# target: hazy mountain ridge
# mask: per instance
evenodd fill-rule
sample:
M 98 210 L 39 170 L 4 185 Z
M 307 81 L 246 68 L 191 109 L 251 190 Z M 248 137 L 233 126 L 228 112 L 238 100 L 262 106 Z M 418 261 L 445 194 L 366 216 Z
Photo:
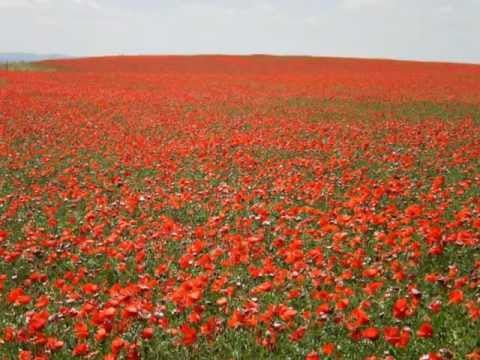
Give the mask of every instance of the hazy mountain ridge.
M 68 56 L 57 54 L 46 54 L 24 53 L 0 53 L 0 63 L 11 62 L 32 62 L 50 59 L 66 58 Z

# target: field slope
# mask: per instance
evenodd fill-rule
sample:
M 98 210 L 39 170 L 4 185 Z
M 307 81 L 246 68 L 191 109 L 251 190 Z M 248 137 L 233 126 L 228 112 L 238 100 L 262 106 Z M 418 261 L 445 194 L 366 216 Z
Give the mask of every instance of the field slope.
M 480 359 L 480 65 L 300 57 L 246 56 L 211 56 L 174 56 L 112 57 L 45 61 L 39 65 L 52 71 L 0 71 L 0 359 L 69 359 L 75 356 L 93 359 L 404 359 Z

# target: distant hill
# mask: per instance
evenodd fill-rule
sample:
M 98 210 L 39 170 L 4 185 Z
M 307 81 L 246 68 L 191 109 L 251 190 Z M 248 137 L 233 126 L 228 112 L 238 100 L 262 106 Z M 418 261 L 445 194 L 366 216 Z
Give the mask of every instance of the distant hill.
M 67 56 L 58 54 L 45 54 L 23 53 L 0 53 L 0 63 L 13 62 L 31 62 L 52 59 L 67 58 Z

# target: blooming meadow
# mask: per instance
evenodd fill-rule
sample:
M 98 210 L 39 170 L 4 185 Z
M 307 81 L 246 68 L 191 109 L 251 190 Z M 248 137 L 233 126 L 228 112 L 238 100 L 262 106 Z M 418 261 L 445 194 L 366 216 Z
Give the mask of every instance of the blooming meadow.
M 0 359 L 228 359 L 480 359 L 480 66 L 472 65 L 297 57 L 238 56 L 146 56 L 58 60 L 40 64 L 49 71 L 0 71 Z

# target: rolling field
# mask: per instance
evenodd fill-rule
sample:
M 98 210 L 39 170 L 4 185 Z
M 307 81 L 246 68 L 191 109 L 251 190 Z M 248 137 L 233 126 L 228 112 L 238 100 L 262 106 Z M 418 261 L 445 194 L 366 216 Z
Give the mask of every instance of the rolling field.
M 324 58 L 255 56 L 121 57 L 46 61 L 20 72 L 0 70 L 0 359 L 242 359 L 480 359 L 480 66 L 473 65 Z

